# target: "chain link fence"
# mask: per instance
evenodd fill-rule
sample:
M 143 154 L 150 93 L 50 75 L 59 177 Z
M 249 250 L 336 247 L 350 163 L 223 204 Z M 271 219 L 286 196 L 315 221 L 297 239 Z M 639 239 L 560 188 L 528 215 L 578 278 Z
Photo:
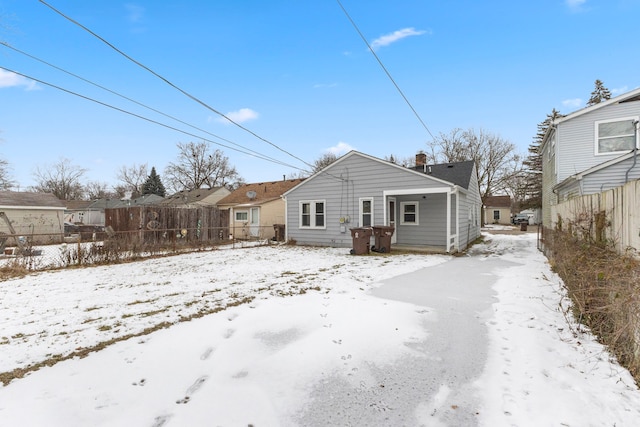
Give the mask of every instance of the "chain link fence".
M 4 234 L 0 235 L 0 268 L 8 268 L 17 267 L 24 270 L 42 270 L 84 265 L 97 265 L 119 263 L 152 257 L 223 248 L 230 249 L 275 243 L 276 239 L 265 237 L 273 235 L 273 227 L 254 227 L 251 233 L 243 233 L 241 229 L 236 230 L 230 227 L 157 229 L 143 229 L 132 231 L 114 231 L 108 228 L 94 228 L 88 231 L 72 232 L 60 234 L 33 234 L 26 236 L 22 235 Z M 38 242 L 51 242 L 46 245 Z

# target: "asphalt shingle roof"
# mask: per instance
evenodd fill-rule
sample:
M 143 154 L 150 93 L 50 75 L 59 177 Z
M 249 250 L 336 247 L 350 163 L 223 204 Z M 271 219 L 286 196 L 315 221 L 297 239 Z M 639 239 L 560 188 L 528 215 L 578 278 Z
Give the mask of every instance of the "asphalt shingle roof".
M 43 207 L 64 208 L 66 204 L 55 196 L 51 193 L 29 192 L 0 191 L 0 208 L 3 206 L 38 207 Z
M 468 189 L 471 178 L 471 174 L 473 173 L 474 162 L 473 160 L 460 162 L 415 166 L 412 169 L 454 184 L 465 189 Z
M 246 184 L 240 187 L 219 201 L 217 205 L 233 205 L 245 203 L 261 203 L 279 198 L 283 194 L 290 189 L 302 182 L 304 178 L 297 179 L 256 183 Z M 250 192 L 255 192 L 255 197 L 251 198 L 248 196 L 254 194 Z

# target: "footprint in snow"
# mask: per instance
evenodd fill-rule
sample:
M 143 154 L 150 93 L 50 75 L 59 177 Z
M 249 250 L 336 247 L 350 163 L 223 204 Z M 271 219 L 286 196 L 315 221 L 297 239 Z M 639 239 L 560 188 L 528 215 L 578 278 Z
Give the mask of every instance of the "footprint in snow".
M 209 347 L 201 354 L 200 359 L 202 360 L 206 360 L 210 357 L 214 350 L 212 347 Z
M 189 402 L 191 398 L 191 395 L 200 389 L 203 384 L 207 381 L 208 377 L 208 376 L 205 375 L 200 377 L 186 390 L 185 397 L 176 401 L 177 404 L 185 404 Z
M 171 414 L 167 415 L 162 415 L 155 418 L 152 427 L 161 427 L 165 425 L 172 417 L 174 415 Z
M 225 332 L 224 337 L 226 339 L 232 337 L 235 332 L 235 330 L 233 329 L 229 329 Z

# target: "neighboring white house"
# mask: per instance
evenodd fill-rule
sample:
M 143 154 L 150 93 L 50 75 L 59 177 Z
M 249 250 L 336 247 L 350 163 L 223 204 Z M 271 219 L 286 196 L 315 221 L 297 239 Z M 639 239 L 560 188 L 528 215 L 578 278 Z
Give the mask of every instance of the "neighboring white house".
M 65 207 L 64 203 L 52 194 L 48 193 L 4 191 L 0 191 L 0 212 L 4 212 L 16 234 L 27 237 L 34 243 L 52 243 L 61 241 L 64 230 L 64 217 Z M 7 234 L 12 234 L 10 228 L 4 221 L 0 221 L 0 231 Z
M 284 194 L 286 205 L 286 230 L 287 238 L 301 244 L 341 247 L 350 247 L 353 243 L 351 228 L 371 226 L 393 226 L 395 231 L 391 239 L 392 245 L 426 247 L 445 252 L 453 252 L 463 250 L 480 235 L 480 218 L 481 200 L 473 161 L 436 165 L 425 165 L 425 154 L 416 155 L 416 168 L 408 168 L 355 151 L 351 151 Z
M 500 195 L 496 196 L 486 196 L 483 206 L 484 212 L 484 220 L 485 224 L 495 224 L 510 225 L 512 217 L 511 206 L 511 197 L 508 195 Z
M 547 227 L 552 227 L 556 220 L 551 214 L 551 206 L 575 196 L 599 193 L 606 190 L 623 185 L 632 180 L 640 178 L 640 162 L 638 158 L 640 107 L 640 88 L 561 117 L 550 124 L 541 145 L 543 166 L 542 213 L 543 224 Z

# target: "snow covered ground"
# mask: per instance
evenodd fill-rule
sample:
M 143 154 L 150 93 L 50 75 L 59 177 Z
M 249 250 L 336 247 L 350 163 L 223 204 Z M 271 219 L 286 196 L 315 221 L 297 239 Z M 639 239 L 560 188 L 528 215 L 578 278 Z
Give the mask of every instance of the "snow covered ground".
M 120 265 L 46 272 L 0 283 L 0 376 L 49 361 L 53 366 L 43 367 L 0 388 L 0 426 L 116 425 L 185 426 L 407 425 L 566 426 L 635 425 L 640 417 L 640 393 L 633 380 L 589 334 L 566 318 L 569 305 L 560 282 L 536 248 L 534 233 L 511 235 L 493 234 L 463 257 L 410 254 L 352 256 L 344 249 L 271 246 L 195 253 Z

